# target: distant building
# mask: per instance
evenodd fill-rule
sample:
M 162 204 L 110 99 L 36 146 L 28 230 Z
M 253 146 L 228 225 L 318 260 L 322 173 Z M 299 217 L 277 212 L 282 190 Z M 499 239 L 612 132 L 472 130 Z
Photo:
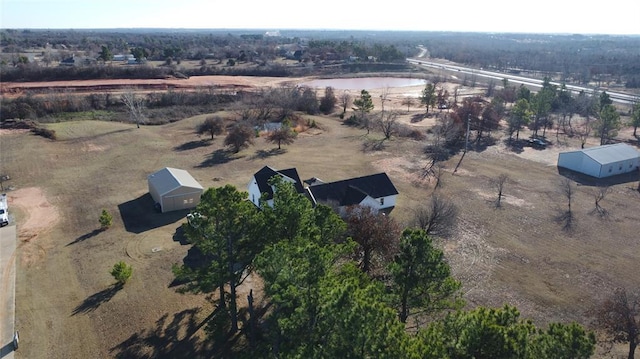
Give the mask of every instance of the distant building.
M 59 66 L 75 66 L 76 62 L 75 55 L 71 55 L 73 56 L 67 58 L 60 61 Z
M 557 167 L 565 168 L 597 178 L 603 178 L 635 171 L 640 167 L 640 153 L 633 147 L 624 143 L 605 145 L 575 151 L 563 152 L 559 154 Z
M 113 56 L 113 61 L 122 62 L 126 62 L 130 60 L 135 60 L 135 58 L 133 54 L 118 54 Z

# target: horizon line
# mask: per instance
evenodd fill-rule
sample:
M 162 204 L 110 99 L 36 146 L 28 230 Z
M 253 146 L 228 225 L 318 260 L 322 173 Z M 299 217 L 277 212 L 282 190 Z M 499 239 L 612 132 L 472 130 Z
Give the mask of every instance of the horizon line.
M 571 32 L 542 32 L 520 31 L 492 31 L 450 30 L 420 30 L 398 29 L 359 29 L 337 28 L 270 28 L 266 27 L 262 28 L 258 27 L 254 28 L 219 28 L 159 27 L 100 27 L 94 28 L 52 27 L 11 27 L 7 28 L 0 28 L 0 31 L 16 30 L 25 31 L 50 31 L 54 30 L 63 31 L 116 31 L 120 30 L 151 31 L 232 31 L 303 31 L 366 32 L 388 32 L 441 33 L 480 34 L 504 34 L 537 35 L 590 36 L 640 36 L 640 33 L 606 33 L 595 32 L 591 33 Z

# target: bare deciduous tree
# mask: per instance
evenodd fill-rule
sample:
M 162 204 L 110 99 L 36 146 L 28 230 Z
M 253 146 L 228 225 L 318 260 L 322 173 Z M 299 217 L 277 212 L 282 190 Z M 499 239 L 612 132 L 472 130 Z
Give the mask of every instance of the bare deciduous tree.
M 592 121 L 590 117 L 586 117 L 583 121 L 579 129 L 578 128 L 575 132 L 580 140 L 581 144 L 581 148 L 584 148 L 585 144 L 591 133 L 592 129 Z
M 389 89 L 390 88 L 386 87 L 381 91 L 380 97 L 381 103 L 381 111 L 384 117 L 385 108 L 384 107 L 385 102 L 389 101 Z
M 608 215 L 608 211 L 602 207 L 601 202 L 606 196 L 609 192 L 610 188 L 609 186 L 601 186 L 594 188 L 592 192 L 594 197 L 594 205 L 595 207 L 592 213 L 597 213 L 601 217 L 605 217 Z
M 451 200 L 438 193 L 434 193 L 426 203 L 415 210 L 414 217 L 414 226 L 423 230 L 429 235 L 445 237 L 451 234 L 455 227 L 458 217 L 458 208 Z
M 566 231 L 570 231 L 574 229 L 575 224 L 574 218 L 572 210 L 572 201 L 575 194 L 574 186 L 571 180 L 567 178 L 563 178 L 559 183 L 559 191 L 562 196 L 567 199 L 567 211 L 561 211 L 560 215 L 557 218 L 558 222 L 562 224 L 562 228 Z
M 416 103 L 415 99 L 411 97 L 406 97 L 406 98 L 402 100 L 401 104 L 404 106 L 405 104 L 407 107 L 407 112 L 411 111 L 410 110 L 410 107 L 415 105 Z
M 351 105 L 351 101 L 352 99 L 350 94 L 346 91 L 344 91 L 339 97 L 339 103 L 343 110 L 342 112 L 343 116 L 346 112 L 346 109 Z
M 433 166 L 431 170 L 432 172 L 432 176 L 433 176 L 435 180 L 434 189 L 435 190 L 441 187 L 443 175 L 445 171 L 445 167 L 443 163 L 441 162 L 437 162 L 435 166 Z
M 398 115 L 396 112 L 390 111 L 386 113 L 382 111 L 381 116 L 378 122 L 378 126 L 384 135 L 386 140 L 390 139 L 393 135 L 397 133 L 398 127 L 397 119 Z
M 230 130 L 225 139 L 224 144 L 231 147 L 236 154 L 242 149 L 249 146 L 249 144 L 253 143 L 253 139 L 255 135 L 254 130 L 249 126 L 245 124 L 237 124 Z
M 630 293 L 624 288 L 617 288 L 596 310 L 596 325 L 606 333 L 610 342 L 615 343 L 629 343 L 628 359 L 634 359 L 634 353 L 640 339 L 640 293 Z
M 384 262 L 390 262 L 395 253 L 401 232 L 400 225 L 391 217 L 375 210 L 368 206 L 356 205 L 347 207 L 345 217 L 348 233 L 358 245 L 357 253 L 356 255 L 360 261 L 360 266 L 365 273 L 369 273 L 374 268 L 374 263 L 380 259 Z
M 222 134 L 224 131 L 224 120 L 219 116 L 213 115 L 215 116 L 210 116 L 205 119 L 202 123 L 198 125 L 197 130 L 197 134 L 208 134 L 211 136 L 211 140 L 213 140 L 214 136 Z
M 425 153 L 427 156 L 428 162 L 424 169 L 423 176 L 425 177 L 433 174 L 433 170 L 437 163 L 446 160 L 451 154 L 449 147 L 455 145 L 457 141 L 459 141 L 463 133 L 462 127 L 454 120 L 450 117 L 446 117 L 442 119 L 438 119 L 436 125 L 433 129 L 433 142 L 425 148 Z
M 144 98 L 137 96 L 133 89 L 128 89 L 121 95 L 121 99 L 129 111 L 130 121 L 136 123 L 138 129 L 140 128 L 140 124 L 144 122 L 145 118 L 144 113 Z
M 500 174 L 499 176 L 495 178 L 490 181 L 492 186 L 497 192 L 497 198 L 495 202 L 495 206 L 498 208 L 502 207 L 501 206 L 501 200 L 503 196 L 503 192 L 505 184 L 509 181 L 509 179 L 508 175 L 504 174 Z
M 266 138 L 267 141 L 278 145 L 278 149 L 280 150 L 282 144 L 287 145 L 292 144 L 297 136 L 297 132 L 292 129 L 289 123 L 283 123 L 281 127 L 275 130 L 270 131 Z

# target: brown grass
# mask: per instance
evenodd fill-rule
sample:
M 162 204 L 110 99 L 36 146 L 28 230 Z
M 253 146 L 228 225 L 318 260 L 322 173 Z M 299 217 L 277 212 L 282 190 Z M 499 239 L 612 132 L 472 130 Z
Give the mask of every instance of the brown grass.
M 244 190 L 252 174 L 266 164 L 278 168 L 296 167 L 303 179 L 318 177 L 327 182 L 386 170 L 400 191 L 397 207 L 391 215 L 404 222 L 410 221 L 413 209 L 433 191 L 429 182 L 421 178 L 423 142 L 396 139 L 386 142 L 382 151 L 363 151 L 364 130 L 344 127 L 336 117 L 306 116 L 320 126 L 300 134 L 293 145 L 283 147 L 284 151 L 272 151 L 276 146 L 258 138 L 254 146 L 226 158 L 221 137 L 204 146 L 184 145 L 201 139 L 194 132 L 195 126 L 204 119 L 202 115 L 161 126 L 145 126 L 139 129 L 130 124 L 89 121 L 51 124 L 59 139 L 54 142 L 26 133 L 3 133 L 1 138 L 3 171 L 11 174 L 17 213 L 21 255 L 26 254 L 30 244 L 43 243 L 38 256 L 20 260 L 17 281 L 17 326 L 23 342 L 16 358 L 112 357 L 139 338 L 152 337 L 167 346 L 188 345 L 187 336 L 200 337 L 203 332 L 169 331 L 170 321 L 182 322 L 192 318 L 198 324 L 211 313 L 211 306 L 204 296 L 178 294 L 169 286 L 172 281 L 171 265 L 182 261 L 189 248 L 172 239 L 183 220 L 178 216 L 138 233 L 127 231 L 119 209 L 126 203 L 142 203 L 147 190 L 146 175 L 166 166 L 186 169 L 205 187 L 232 184 Z M 553 149 L 515 154 L 499 144 L 482 152 L 468 152 L 458 172 L 451 173 L 460 156 L 453 157 L 446 165 L 442 190 L 459 205 L 462 219 L 454 237 L 441 241 L 457 277 L 463 281 L 467 305 L 500 306 L 506 302 L 517 306 L 525 317 L 532 318 L 539 326 L 554 321 L 589 323 L 585 312 L 617 286 L 640 287 L 640 276 L 636 275 L 640 246 L 637 233 L 640 220 L 640 196 L 629 183 L 617 184 L 602 204 L 612 215 L 607 221 L 589 214 L 593 206 L 589 185 L 578 185 L 574 208 L 578 225 L 573 233 L 563 232 L 553 218 L 565 204 L 555 190 L 560 177 L 554 163 L 557 156 Z M 34 214 L 32 206 L 19 204 L 20 192 L 33 188 L 48 214 L 58 213 L 58 221 L 49 221 L 34 243 L 24 241 Z M 132 280 L 120 291 L 111 291 L 110 267 L 122 259 L 134 268 Z M 501 209 L 494 208 L 490 180 L 503 172 L 510 177 Z M 104 232 L 96 231 L 102 207 L 114 214 L 113 227 Z M 408 125 L 417 108 L 401 117 Z M 396 95 L 397 109 L 408 89 Z M 413 125 L 426 127 L 427 120 Z M 577 145 L 569 139 L 568 146 Z

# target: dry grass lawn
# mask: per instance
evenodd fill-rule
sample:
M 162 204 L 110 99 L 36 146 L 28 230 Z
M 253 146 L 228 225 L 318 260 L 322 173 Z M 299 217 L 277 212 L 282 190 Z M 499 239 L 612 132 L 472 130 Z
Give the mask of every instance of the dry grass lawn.
M 266 164 L 276 168 L 296 167 L 302 178 L 319 177 L 327 182 L 386 170 L 400 191 L 398 205 L 392 215 L 402 222 L 410 221 L 413 209 L 424 201 L 434 189 L 421 176 L 423 143 L 404 139 L 390 140 L 382 151 L 363 152 L 364 131 L 343 126 L 336 117 L 312 117 L 320 127 L 301 134 L 283 153 L 273 154 L 274 146 L 259 138 L 252 147 L 229 157 L 223 156 L 222 138 L 204 144 L 193 131 L 204 115 L 161 126 L 145 126 L 139 129 L 130 124 L 86 121 L 51 124 L 60 139 L 54 142 L 26 133 L 4 133 L 0 136 L 2 171 L 10 174 L 15 191 L 9 192 L 20 235 L 17 286 L 17 328 L 22 336 L 17 358 L 101 358 L 127 354 L 134 346 L 137 353 L 150 352 L 146 346 L 153 345 L 169 356 L 180 357 L 193 350 L 203 332 L 198 326 L 210 313 L 212 307 L 203 295 L 179 295 L 170 285 L 172 281 L 171 265 L 182 261 L 190 248 L 174 240 L 174 234 L 183 221 L 182 215 L 169 215 L 131 229 L 131 208 L 148 211 L 153 208 L 139 208 L 147 191 L 146 175 L 166 166 L 186 169 L 205 187 L 233 184 L 244 191 L 252 174 Z M 640 194 L 632 189 L 637 183 L 617 183 L 602 204 L 612 214 L 605 220 L 589 213 L 593 209 L 592 184 L 579 182 L 573 206 L 578 225 L 572 233 L 563 232 L 553 218 L 566 204 L 556 188 L 561 176 L 555 166 L 559 144 L 541 152 L 527 147 L 522 153 L 513 153 L 500 144 L 483 151 L 469 151 L 456 174 L 451 173 L 461 156 L 454 156 L 448 163 L 441 190 L 458 204 L 462 215 L 455 236 L 442 242 L 457 277 L 463 281 L 467 305 L 503 306 L 506 302 L 517 306 L 525 317 L 531 318 L 540 326 L 552 321 L 589 323 L 586 312 L 617 286 L 639 288 L 638 263 L 640 256 Z M 108 271 L 120 259 L 130 263 L 134 270 L 132 279 L 118 292 Z M 489 182 L 503 172 L 509 176 L 502 208 L 493 208 L 495 193 Z M 103 207 L 113 214 L 115 224 L 108 230 L 100 233 L 98 218 Z M 428 126 L 428 119 L 416 125 Z M 409 124 L 410 113 L 402 118 Z

